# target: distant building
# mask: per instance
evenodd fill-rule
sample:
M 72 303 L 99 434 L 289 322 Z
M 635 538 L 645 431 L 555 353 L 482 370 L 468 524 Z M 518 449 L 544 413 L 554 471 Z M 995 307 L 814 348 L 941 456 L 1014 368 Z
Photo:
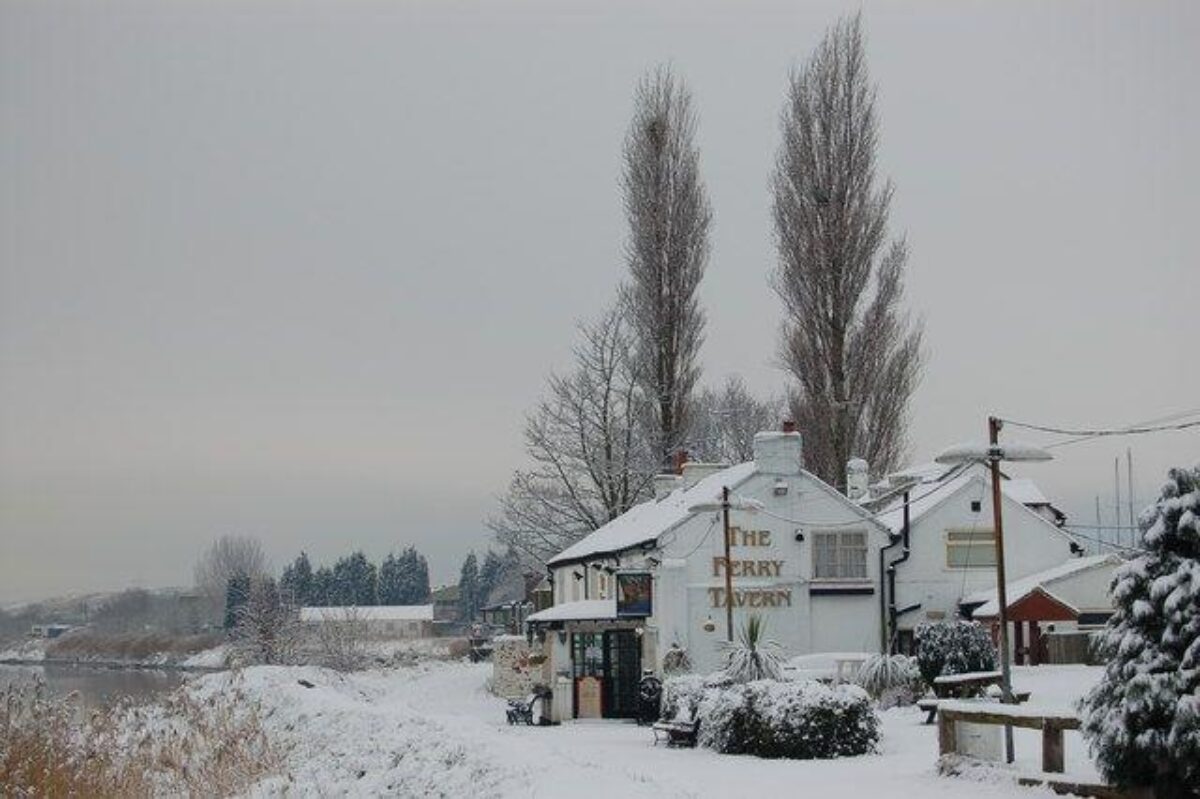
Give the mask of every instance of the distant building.
M 306 607 L 300 609 L 300 621 L 305 624 L 363 624 L 368 637 L 380 639 L 408 639 L 433 637 L 434 605 L 428 604 L 412 606 L 360 606 Z
M 1013 628 L 1010 644 L 1016 664 L 1037 665 L 1047 661 L 1045 636 L 1049 633 L 1093 630 L 1103 626 L 1114 611 L 1109 589 L 1115 571 L 1124 561 L 1116 554 L 1104 554 L 1070 560 L 1052 568 L 1006 583 L 1007 617 Z M 999 615 L 999 602 L 995 587 L 971 594 L 962 603 L 973 619 L 995 626 Z
M 458 584 L 442 586 L 432 592 L 431 599 L 433 606 L 433 616 L 435 622 L 453 622 L 460 621 L 461 613 L 461 594 Z
M 69 631 L 74 629 L 74 625 L 55 623 L 49 624 L 36 624 L 31 627 L 31 636 L 36 638 L 51 639 L 57 638 Z

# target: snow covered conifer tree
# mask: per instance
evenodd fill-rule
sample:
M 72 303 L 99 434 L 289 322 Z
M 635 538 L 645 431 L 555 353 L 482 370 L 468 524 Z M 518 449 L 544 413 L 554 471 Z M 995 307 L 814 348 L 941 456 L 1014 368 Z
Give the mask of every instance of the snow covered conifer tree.
M 472 550 L 468 554 L 461 567 L 459 585 L 459 610 L 461 619 L 468 622 L 473 621 L 480 606 L 480 584 L 478 562 L 475 554 Z
M 1200 796 L 1200 468 L 1171 470 L 1158 503 L 1144 511 L 1139 521 L 1145 553 L 1119 568 L 1110 588 L 1116 609 L 1098 643 L 1099 652 L 1108 660 L 1103 679 L 1082 701 L 1083 730 L 1104 777 L 1118 786 L 1152 786 L 1159 797 Z

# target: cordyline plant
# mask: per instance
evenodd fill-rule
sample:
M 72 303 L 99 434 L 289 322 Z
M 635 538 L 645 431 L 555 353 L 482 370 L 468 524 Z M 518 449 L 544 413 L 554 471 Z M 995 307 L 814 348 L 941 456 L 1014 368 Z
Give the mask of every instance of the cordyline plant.
M 759 680 L 782 680 L 782 651 L 779 643 L 765 638 L 766 622 L 762 616 L 755 614 L 750 616 L 740 631 L 736 642 L 726 642 L 723 647 L 727 654 L 727 662 L 724 671 L 725 677 L 732 683 L 741 684 Z

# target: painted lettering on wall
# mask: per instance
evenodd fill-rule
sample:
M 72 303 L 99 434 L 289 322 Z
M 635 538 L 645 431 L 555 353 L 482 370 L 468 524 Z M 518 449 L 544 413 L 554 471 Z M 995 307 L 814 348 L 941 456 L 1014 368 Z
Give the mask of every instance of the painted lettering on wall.
M 733 607 L 767 608 L 786 607 L 792 607 L 792 593 L 790 589 L 770 588 L 751 588 L 741 589 L 735 588 L 733 592 Z M 712 607 L 726 607 L 726 593 L 723 587 L 709 587 L 708 591 Z
M 712 557 L 712 577 L 724 579 L 727 568 L 731 577 L 762 577 L 779 578 L 783 576 L 784 560 L 768 558 L 730 558 L 728 564 L 724 556 Z M 778 588 L 734 588 L 732 599 L 734 607 L 766 608 L 771 607 L 790 607 L 792 603 L 791 589 Z M 747 530 L 731 525 L 729 532 L 729 541 L 731 552 L 736 548 L 759 548 L 771 546 L 771 530 Z M 708 588 L 711 606 L 715 608 L 726 606 L 726 590 L 722 587 Z

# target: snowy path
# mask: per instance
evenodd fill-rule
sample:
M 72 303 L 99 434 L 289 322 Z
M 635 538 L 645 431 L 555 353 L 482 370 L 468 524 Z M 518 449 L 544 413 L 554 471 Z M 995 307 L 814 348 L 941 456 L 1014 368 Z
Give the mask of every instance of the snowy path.
M 775 761 L 720 755 L 704 750 L 673 750 L 652 746 L 651 730 L 617 722 L 578 722 L 551 728 L 510 727 L 504 723 L 504 703 L 483 690 L 491 665 L 431 664 L 418 668 L 344 676 L 318 669 L 261 667 L 247 670 L 242 678 L 245 690 L 262 702 L 270 731 L 290 747 L 288 777 L 267 781 L 254 792 L 261 796 L 323 796 L 588 797 L 733 797 L 811 794 L 819 797 L 920 796 L 1035 797 L 1043 792 L 1018 788 L 1009 782 L 981 783 L 936 776 L 936 729 L 920 724 L 923 714 L 912 708 L 884 712 L 881 751 L 874 755 L 829 761 Z M 1062 670 L 1019 670 L 1014 682 L 1057 706 L 1066 706 L 1095 679 L 1096 670 L 1065 666 Z M 1032 762 L 1041 748 L 1035 732 L 1029 741 L 1018 734 L 1018 754 Z M 204 678 L 200 684 L 214 685 L 229 679 L 225 674 Z M 1068 768 L 1079 759 L 1068 741 Z M 299 678 L 316 684 L 312 689 L 301 687 Z

